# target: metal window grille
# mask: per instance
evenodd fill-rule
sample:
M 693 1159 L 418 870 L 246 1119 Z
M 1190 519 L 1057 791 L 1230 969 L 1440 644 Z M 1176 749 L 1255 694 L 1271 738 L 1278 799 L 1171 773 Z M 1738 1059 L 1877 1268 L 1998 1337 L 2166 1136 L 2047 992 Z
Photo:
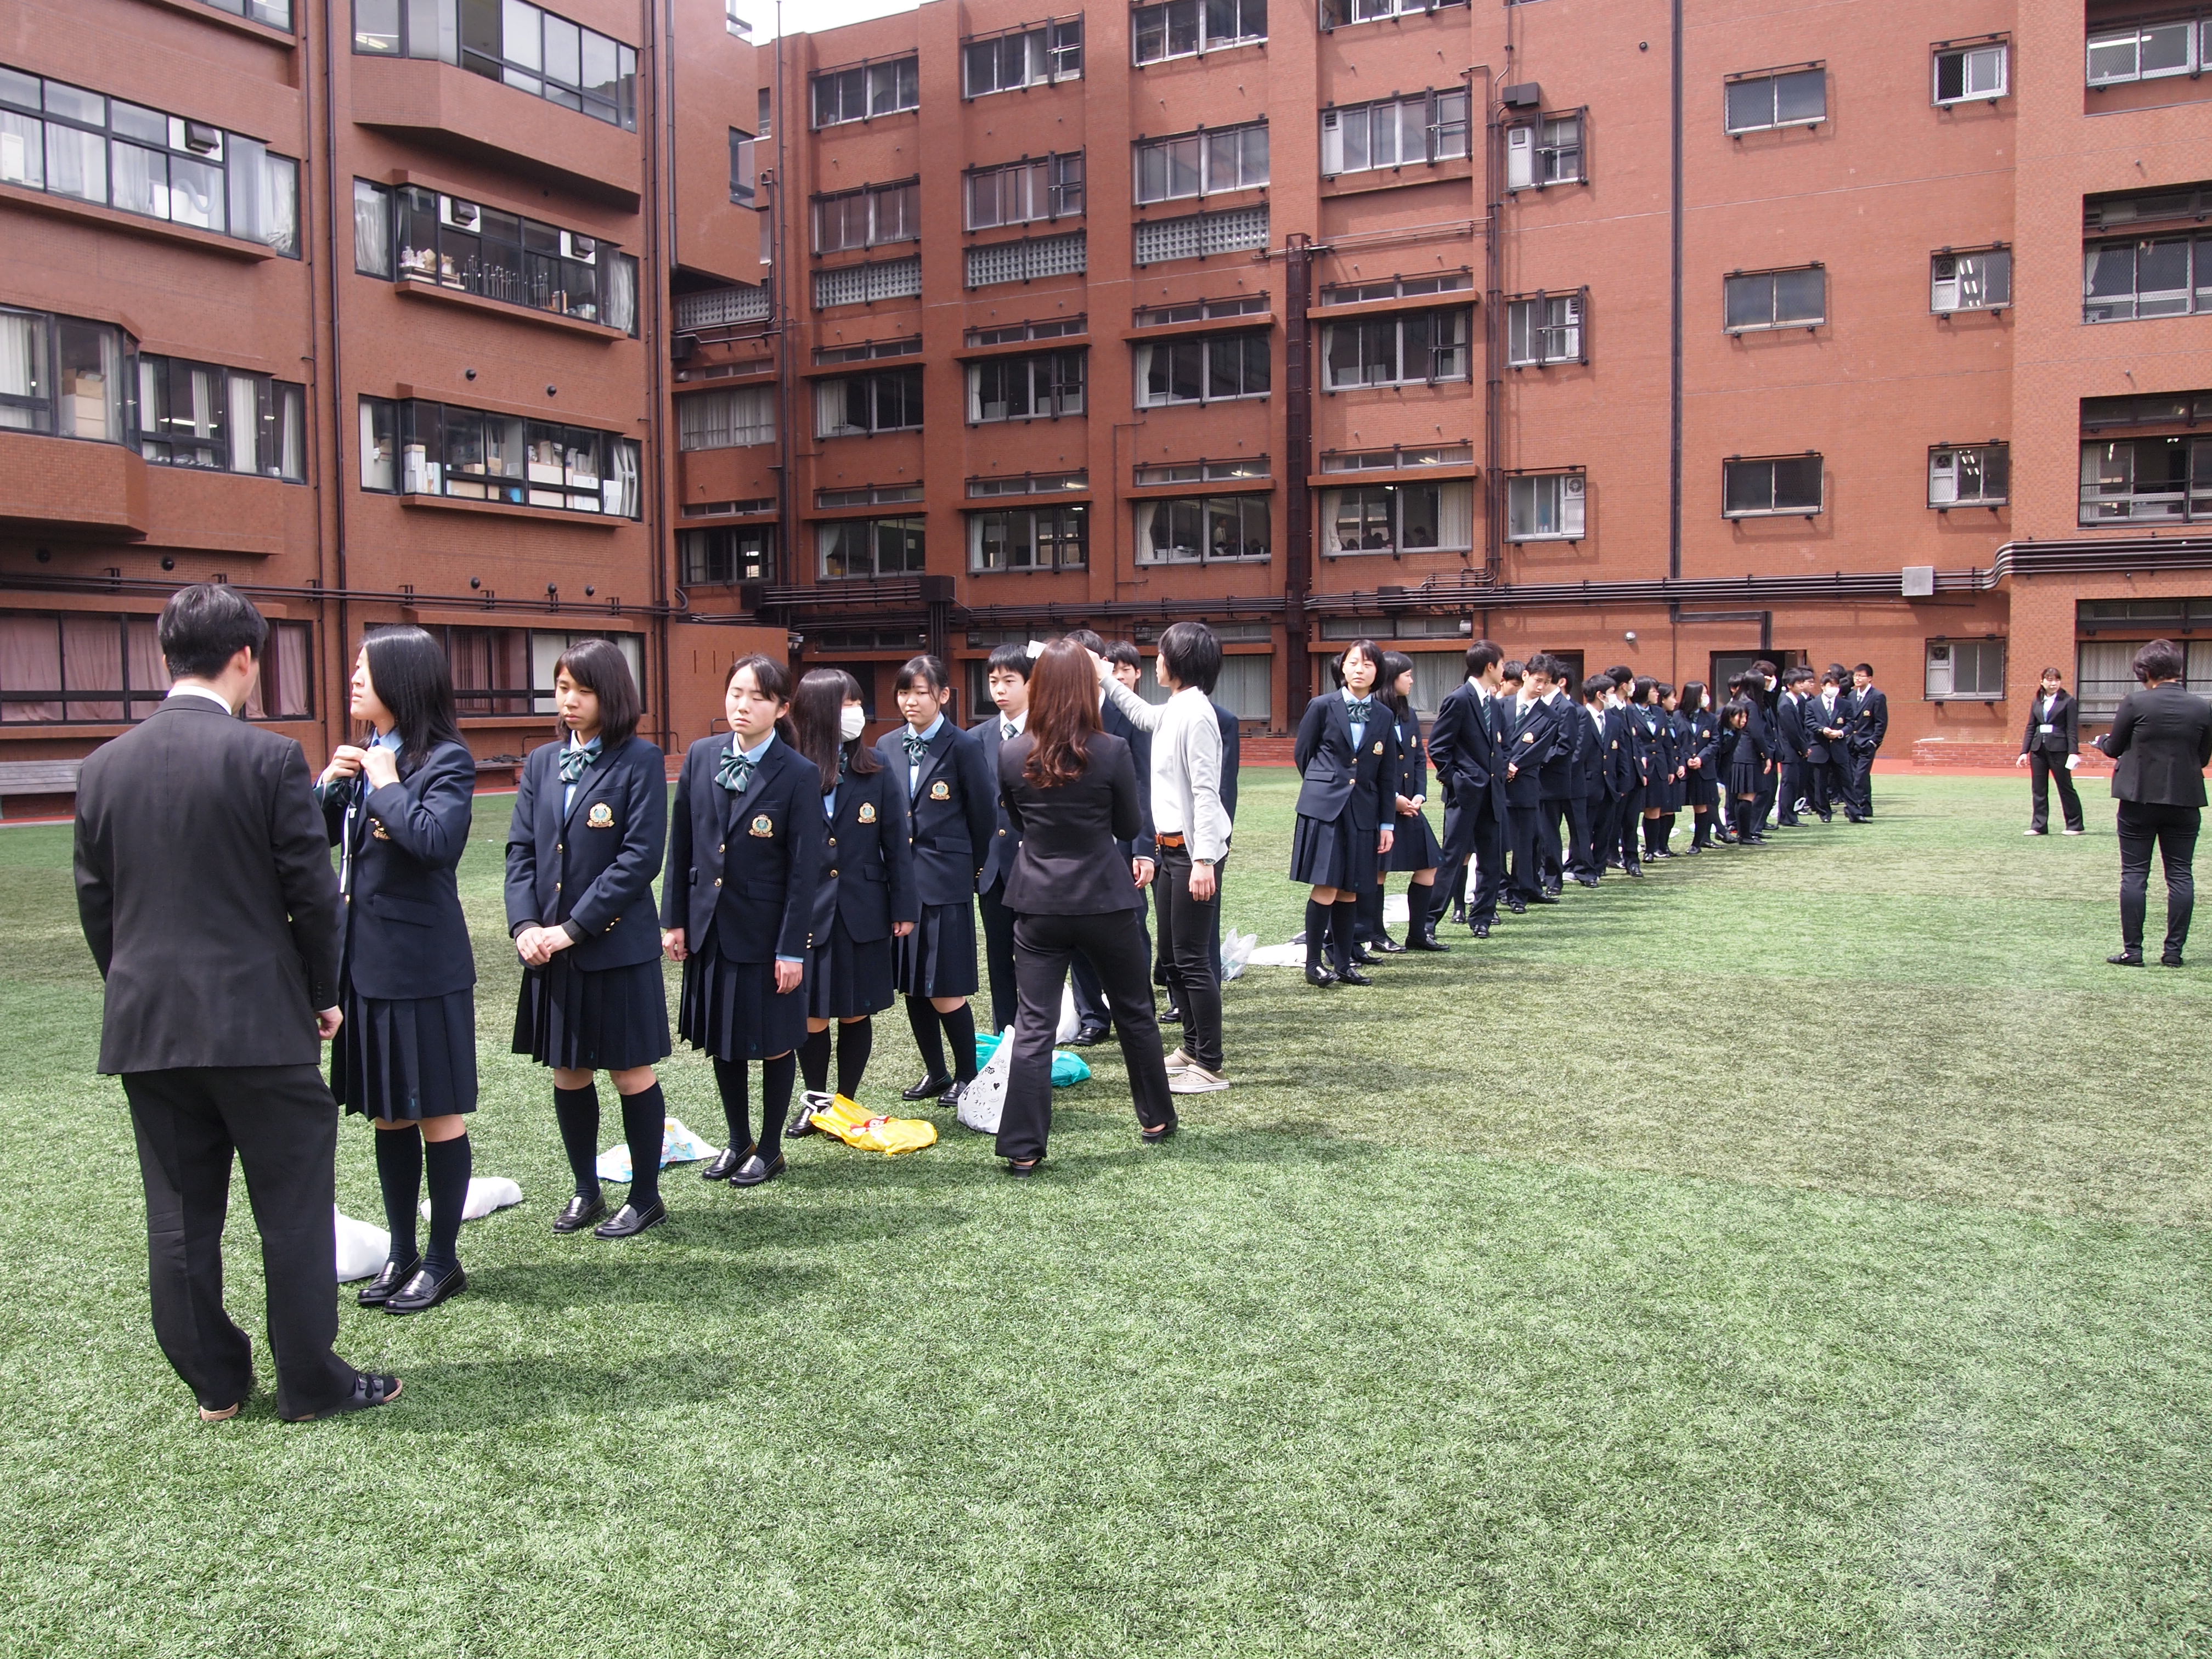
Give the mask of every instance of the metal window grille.
M 813 301 L 817 308 L 919 295 L 921 290 L 921 257 L 914 256 L 901 259 L 873 262 L 815 272 Z
M 1135 227 L 1134 258 L 1140 264 L 1266 247 L 1269 240 L 1269 212 L 1264 205 L 1170 219 L 1143 222 Z
M 684 331 L 763 319 L 769 315 L 769 291 L 766 286 L 738 285 L 676 296 L 675 307 L 676 327 Z
M 971 288 L 1069 274 L 1079 274 L 1087 270 L 1087 247 L 1085 232 L 1076 232 L 972 247 L 967 251 L 967 285 Z

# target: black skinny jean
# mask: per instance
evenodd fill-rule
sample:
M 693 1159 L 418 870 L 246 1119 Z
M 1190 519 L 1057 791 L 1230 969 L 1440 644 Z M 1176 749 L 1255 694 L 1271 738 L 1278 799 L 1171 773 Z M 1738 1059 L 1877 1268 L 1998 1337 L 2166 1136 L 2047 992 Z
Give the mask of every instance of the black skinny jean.
M 2060 796 L 2066 829 L 2081 830 L 2084 826 L 2083 810 L 2064 756 L 2054 756 L 2040 750 L 2030 751 L 2033 797 L 2032 830 L 2046 832 L 2049 820 L 2049 785 L 2055 783 Z
M 2130 951 L 2141 951 L 2145 924 L 2149 866 L 2154 844 L 2161 858 L 2167 894 L 2167 914 L 2164 954 L 2180 956 L 2189 932 L 2193 908 L 2193 859 L 2200 826 L 2201 808 L 2122 801 L 2118 806 L 2118 830 L 2121 851 L 2121 915 L 2124 946 Z
M 1167 957 L 1169 981 L 1183 1019 L 1183 1048 L 1202 1068 L 1218 1073 L 1223 1063 L 1221 990 L 1212 955 L 1218 922 L 1219 864 L 1216 865 L 1217 896 L 1201 902 L 1188 892 L 1193 859 L 1187 847 L 1160 848 L 1155 884 L 1162 949 Z

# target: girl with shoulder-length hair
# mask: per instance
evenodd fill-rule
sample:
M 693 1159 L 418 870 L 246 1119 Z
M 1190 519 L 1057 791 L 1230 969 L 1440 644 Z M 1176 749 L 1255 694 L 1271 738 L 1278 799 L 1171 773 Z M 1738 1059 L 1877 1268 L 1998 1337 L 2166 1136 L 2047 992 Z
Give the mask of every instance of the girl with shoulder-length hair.
M 1710 705 L 1708 687 L 1703 681 L 1692 680 L 1682 685 L 1679 714 L 1686 734 L 1684 741 L 1685 798 L 1693 814 L 1693 836 L 1687 853 L 1700 854 L 1712 843 L 1716 806 L 1719 804 L 1718 769 L 1719 723 Z
M 784 1172 L 781 1137 L 796 1077 L 795 1050 L 808 1030 L 805 981 L 827 838 L 821 806 L 822 774 L 797 748 L 789 714 L 793 689 L 787 665 L 757 653 L 738 659 L 725 684 L 726 729 L 692 744 L 679 772 L 662 890 L 663 943 L 671 959 L 683 963 L 678 1034 L 710 1056 L 729 1134 L 728 1145 L 702 1173 L 707 1181 L 753 1188 Z M 757 1136 L 751 1131 L 748 1066 L 757 1060 L 762 1066 L 763 1106 Z
M 418 627 L 380 629 L 367 636 L 352 673 L 350 713 L 370 729 L 364 743 L 339 745 L 316 786 L 332 844 L 340 848 L 343 927 L 339 1029 L 331 1045 L 331 1091 L 341 1103 L 375 1125 L 375 1158 L 391 1241 L 386 1263 L 358 1295 L 359 1304 L 399 1315 L 428 1310 L 467 1286 L 456 1248 L 473 1162 L 466 1119 L 477 1104 L 473 952 L 455 877 L 471 830 L 476 766 L 458 726 L 450 667 L 437 641 Z M 431 1206 L 428 1249 L 418 1252 L 416 1218 L 426 1170 Z
M 1032 668 L 1026 729 L 1000 746 L 999 779 L 1006 810 L 1022 840 L 1006 884 L 1006 903 L 1017 917 L 1014 932 L 1018 1001 L 1008 1087 L 996 1148 L 1013 1175 L 1031 1175 L 1045 1157 L 1051 1118 L 1051 1054 L 1066 975 L 1078 951 L 1095 967 L 1112 1013 L 1144 1141 L 1156 1144 L 1175 1132 L 1176 1121 L 1153 1005 L 1149 949 L 1140 921 L 1146 899 L 1115 843 L 1135 837 L 1143 820 L 1130 744 L 1100 726 L 1098 677 L 1087 650 L 1063 639 L 1046 647 Z
M 605 1239 L 633 1236 L 665 1218 L 658 1184 L 666 1109 L 654 1066 L 672 1051 L 650 884 L 660 866 L 667 834 L 665 763 L 659 747 L 635 735 L 643 705 L 626 654 L 611 640 L 592 638 L 573 643 L 555 665 L 555 700 L 561 738 L 536 749 L 523 767 L 507 845 L 506 898 L 510 932 L 525 969 L 512 1047 L 552 1068 L 556 1112 L 575 1188 L 553 1229 L 566 1236 L 599 1221 L 606 1210 L 597 1169 L 599 1109 L 595 1074 L 610 1073 L 618 1094 L 633 1170 L 627 1203 L 593 1231 Z
M 833 1103 L 828 1090 L 832 1021 L 836 1023 L 836 1096 L 856 1103 L 872 1045 L 872 1014 L 890 1006 L 895 999 L 893 940 L 910 934 L 919 916 L 906 799 L 890 769 L 862 739 L 866 717 L 859 682 L 843 669 L 817 668 L 805 674 L 791 706 L 795 748 L 818 769 L 821 811 L 827 834 L 826 872 L 817 887 L 811 921 L 805 1038 L 798 1054 L 808 1095 L 789 1124 L 791 1133 L 807 1133 L 811 1112 Z
M 1291 878 L 1311 888 L 1306 911 L 1306 978 L 1316 986 L 1372 983 L 1358 969 L 1369 959 L 1356 941 L 1357 896 L 1379 880 L 1380 860 L 1393 848 L 1396 792 L 1396 728 L 1393 714 L 1375 696 L 1383 654 L 1372 641 L 1360 640 L 1347 647 L 1338 665 L 1342 689 L 1313 698 L 1301 720 L 1293 756 L 1302 776 L 1293 837 Z M 1323 964 L 1324 946 L 1330 947 L 1334 969 Z
M 1434 937 L 1434 883 L 1442 859 L 1441 843 L 1425 816 L 1428 786 L 1427 753 L 1414 699 L 1414 664 L 1410 655 L 1385 649 L 1377 697 L 1391 713 L 1395 726 L 1397 768 L 1391 785 L 1394 809 L 1392 848 L 1382 864 L 1371 907 L 1371 931 L 1378 945 L 1392 948 L 1382 919 L 1383 890 L 1389 872 L 1408 873 L 1407 951 L 1443 951 L 1449 949 Z

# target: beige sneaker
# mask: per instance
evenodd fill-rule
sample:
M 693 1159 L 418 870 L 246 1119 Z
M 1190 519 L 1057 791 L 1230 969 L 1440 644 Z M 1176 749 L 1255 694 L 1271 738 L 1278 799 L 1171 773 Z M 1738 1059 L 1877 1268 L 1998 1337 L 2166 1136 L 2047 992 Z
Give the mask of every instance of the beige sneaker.
M 1170 1076 L 1191 1067 L 1195 1062 L 1179 1045 L 1165 1060 L 1165 1068 Z
M 1172 1094 L 1193 1094 L 1225 1091 L 1231 1086 L 1227 1079 L 1198 1065 L 1194 1061 L 1170 1074 L 1169 1086 Z

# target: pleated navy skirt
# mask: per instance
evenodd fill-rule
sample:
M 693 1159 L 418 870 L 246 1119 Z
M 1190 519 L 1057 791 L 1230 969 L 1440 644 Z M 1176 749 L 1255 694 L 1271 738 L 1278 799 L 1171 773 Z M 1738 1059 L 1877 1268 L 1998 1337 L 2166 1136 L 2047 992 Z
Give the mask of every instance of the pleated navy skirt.
M 1759 787 L 1762 775 L 1756 759 L 1750 762 L 1732 762 L 1728 771 L 1728 787 L 1731 798 L 1756 795 Z
M 810 1018 L 839 1019 L 869 1015 L 890 1007 L 896 997 L 893 940 L 890 938 L 864 942 L 852 939 L 840 915 L 833 920 L 829 939 L 812 949 L 806 992 Z
M 476 1110 L 478 1090 L 473 988 L 464 988 L 440 997 L 388 1000 L 359 996 L 348 983 L 341 998 L 342 1023 L 331 1048 L 331 1087 L 346 1111 L 399 1122 Z
M 526 968 L 520 987 L 512 1050 L 549 1066 L 564 1069 L 620 1071 L 657 1063 L 671 1054 L 665 988 L 659 959 L 597 971 L 574 967 L 567 951 L 556 953 L 544 968 Z
M 1389 872 L 1407 872 L 1434 869 L 1442 862 L 1442 847 L 1424 811 L 1409 816 L 1400 815 L 1392 821 L 1395 832 L 1393 847 L 1383 866 Z
M 1668 781 L 1659 792 L 1661 799 L 1653 804 L 1658 805 L 1665 812 L 1679 812 L 1687 800 L 1687 781 Z
M 711 931 L 703 948 L 692 953 L 685 962 L 679 1000 L 678 1033 L 686 1042 L 717 1060 L 735 1062 L 775 1057 L 796 1048 L 805 1039 L 810 994 L 805 983 L 787 994 L 775 992 L 774 963 L 732 962 L 714 948 Z
M 1694 810 L 1711 810 L 1716 804 L 1719 788 L 1714 775 L 1708 767 L 1689 773 L 1685 787 L 1686 804 Z
M 895 980 L 897 992 L 910 996 L 947 998 L 973 996 L 979 988 L 973 902 L 965 900 L 955 904 L 925 905 L 915 932 L 894 942 Z
M 1290 878 L 1303 884 L 1362 890 L 1376 884 L 1380 873 L 1379 835 L 1376 830 L 1354 830 L 1347 810 L 1340 818 L 1325 822 L 1301 814 L 1295 820 Z

